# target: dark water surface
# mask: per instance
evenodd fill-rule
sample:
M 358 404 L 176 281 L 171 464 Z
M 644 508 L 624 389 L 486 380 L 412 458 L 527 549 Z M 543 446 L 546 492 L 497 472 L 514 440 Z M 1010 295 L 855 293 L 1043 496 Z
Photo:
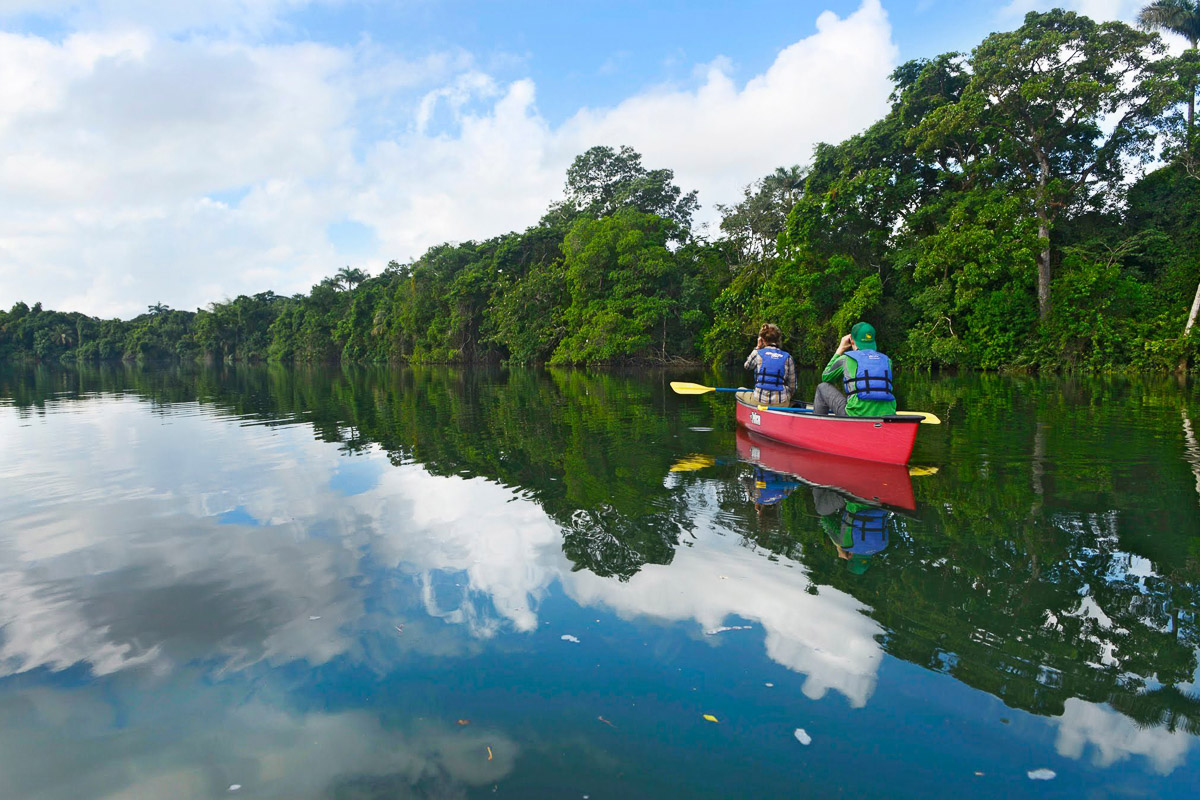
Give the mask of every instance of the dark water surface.
M 913 461 L 917 474 L 823 458 L 736 434 L 729 396 L 675 397 L 666 382 L 686 375 L 451 370 L 306 371 L 267 368 L 3 370 L 0 382 L 0 798 L 824 797 L 1195 796 L 1200 786 L 1200 398 L 1172 380 L 1067 380 L 976 376 L 907 378 L 902 407 L 937 412 L 946 424 L 922 427 Z

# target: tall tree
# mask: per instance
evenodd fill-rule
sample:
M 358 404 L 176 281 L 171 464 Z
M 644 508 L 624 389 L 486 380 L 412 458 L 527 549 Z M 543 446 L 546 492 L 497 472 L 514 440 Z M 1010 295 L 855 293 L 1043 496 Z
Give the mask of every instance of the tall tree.
M 1099 23 L 1080 15 L 1058 9 L 1042 14 L 1031 12 L 1017 31 L 991 34 L 969 57 L 971 76 L 959 102 L 935 109 L 922 124 L 929 136 L 953 136 L 965 130 L 998 131 L 997 157 L 1012 170 L 1013 188 L 1028 193 L 1042 246 L 1037 258 L 1038 315 L 1044 320 L 1051 311 L 1051 232 L 1059 213 L 1068 208 L 1102 204 L 1106 190 L 1118 188 L 1129 157 L 1146 157 L 1153 142 L 1152 127 L 1166 102 L 1154 58 L 1164 49 L 1157 37 L 1117 22 Z
M 574 216 L 581 215 L 597 218 L 613 214 L 624 207 L 656 215 L 672 221 L 677 227 L 673 238 L 685 239 L 690 229 L 692 216 L 699 206 L 695 190 L 685 194 L 674 182 L 674 172 L 669 169 L 647 170 L 642 164 L 641 155 L 628 146 L 621 146 L 618 151 L 606 146 L 596 146 L 577 156 L 567 173 L 564 200 L 552 206 L 546 222 L 570 221 Z
M 1138 22 L 1143 28 L 1164 30 L 1177 34 L 1188 40 L 1191 50 L 1195 51 L 1200 45 L 1200 0 L 1156 0 L 1143 8 L 1138 15 Z M 1196 88 L 1194 82 L 1187 96 L 1187 144 L 1191 145 L 1194 126 Z
M 1200 0 L 1156 0 L 1143 8 L 1138 16 L 1138 22 L 1143 28 L 1165 30 L 1182 36 L 1189 42 L 1191 59 L 1195 61 L 1200 42 Z M 1190 167 L 1194 164 L 1194 126 L 1196 90 L 1196 81 L 1193 73 L 1186 88 L 1187 102 L 1186 132 L 1184 140 L 1185 163 Z M 1183 336 L 1186 342 L 1200 312 L 1200 281 L 1197 287 L 1186 321 Z M 1179 364 L 1179 371 L 1187 371 L 1186 351 Z M 1200 178 L 1192 168 L 1188 170 L 1193 177 Z
M 340 269 L 333 278 L 334 282 L 347 290 L 351 290 L 368 279 L 369 275 L 360 269 L 346 266 Z
M 742 201 L 732 206 L 718 204 L 716 208 L 722 216 L 720 227 L 732 246 L 733 256 L 739 264 L 766 260 L 775 257 L 778 236 L 784 231 L 789 213 L 802 194 L 808 170 L 795 165 L 790 167 L 780 167 L 770 174 L 745 187 Z

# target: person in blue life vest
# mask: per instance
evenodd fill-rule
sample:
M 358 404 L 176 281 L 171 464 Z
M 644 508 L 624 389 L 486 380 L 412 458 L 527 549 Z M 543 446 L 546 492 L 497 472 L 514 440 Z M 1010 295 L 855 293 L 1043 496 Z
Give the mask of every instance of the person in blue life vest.
M 752 504 L 760 521 L 766 521 L 766 512 L 774 508 L 796 490 L 801 485 L 789 476 L 755 465 L 750 475 L 743 476 Z
M 843 337 L 835 354 L 822 373 L 822 382 L 818 386 L 814 397 L 813 412 L 818 415 L 833 414 L 840 416 L 884 416 L 894 414 L 896 410 L 891 360 L 878 351 L 875 328 L 866 322 L 858 322 L 851 328 L 851 332 Z
M 749 404 L 775 406 L 789 406 L 796 387 L 796 374 L 794 362 L 790 354 L 779 348 L 782 336 L 779 327 L 771 323 L 764 323 L 760 329 L 756 346 L 746 359 L 745 368 L 753 371 L 755 377 L 754 390 L 737 392 L 738 399 Z

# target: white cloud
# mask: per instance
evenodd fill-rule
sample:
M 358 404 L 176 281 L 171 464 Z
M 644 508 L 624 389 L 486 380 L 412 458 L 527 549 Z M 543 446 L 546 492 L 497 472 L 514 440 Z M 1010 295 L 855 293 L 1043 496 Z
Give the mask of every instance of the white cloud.
M 897 54 L 882 5 L 872 0 L 843 20 L 824 12 L 814 34 L 782 50 L 767 71 L 739 85 L 722 59 L 704 67 L 695 87 L 654 86 L 610 108 L 584 108 L 561 125 L 552 126 L 537 111 L 532 81 L 497 82 L 464 53 L 449 51 L 407 61 L 367 40 L 347 49 L 308 44 L 273 46 L 246 43 L 244 33 L 202 38 L 163 33 L 237 19 L 270 20 L 291 5 L 287 0 L 178 5 L 115 1 L 55 6 L 81 26 L 94 18 L 110 23 L 55 42 L 35 35 L 0 34 L 0 307 L 21 299 L 97 314 L 134 315 L 155 301 L 186 309 L 239 293 L 301 291 L 350 260 L 325 236 L 328 225 L 350 218 L 373 227 L 379 245 L 360 265 L 377 269 L 390 258 L 409 259 L 439 241 L 486 237 L 529 226 L 560 193 L 565 170 L 574 156 L 593 144 L 632 145 L 651 167 L 671 167 L 684 188 L 699 188 L 705 205 L 735 200 L 740 187 L 777 166 L 805 161 L 816 141 L 839 141 L 882 115 Z M 215 201 L 230 191 L 249 193 L 237 205 Z M 151 14 L 151 6 L 173 7 L 166 21 Z M 28 9 L 10 0 L 0 15 Z M 136 28 L 111 22 L 137 19 Z
M 810 594 L 811 584 L 801 564 L 788 564 L 792 569 L 763 570 L 763 554 L 739 547 L 711 548 L 678 548 L 670 566 L 647 565 L 624 584 L 581 571 L 562 577 L 568 594 L 581 605 L 603 604 L 626 618 L 649 617 L 673 621 L 691 620 L 707 631 L 725 624 L 730 617 L 749 620 L 764 628 L 766 653 L 774 661 L 807 677 L 802 690 L 810 699 L 821 699 L 830 688 L 844 695 L 852 707 L 864 707 L 872 694 L 883 653 L 877 639 L 883 637 L 883 629 L 865 613 L 868 609 L 848 594 L 826 586 Z
M 1184 731 L 1172 732 L 1164 728 L 1145 728 L 1109 707 L 1070 697 L 1065 703 L 1064 714 L 1057 721 L 1059 727 L 1056 748 L 1060 755 L 1077 759 L 1082 757 L 1088 744 L 1094 748 L 1092 760 L 1097 766 L 1106 767 L 1135 755 L 1144 756 L 1158 774 L 1167 775 L 1182 764 L 1193 739 Z

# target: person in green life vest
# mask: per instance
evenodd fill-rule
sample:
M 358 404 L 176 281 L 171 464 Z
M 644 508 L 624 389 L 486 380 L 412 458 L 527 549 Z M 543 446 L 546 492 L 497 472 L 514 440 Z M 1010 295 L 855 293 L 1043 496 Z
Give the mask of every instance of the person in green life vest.
M 794 362 L 790 354 L 780 349 L 781 329 L 772 323 L 764 323 L 760 328 L 757 344 L 747 358 L 744 367 L 755 372 L 755 388 L 751 391 L 737 392 L 737 398 L 746 404 L 761 405 L 789 406 L 796 387 L 796 374 Z
M 835 354 L 823 371 L 814 397 L 813 410 L 816 415 L 834 414 L 841 416 L 884 416 L 894 414 L 896 410 L 890 358 L 878 351 L 875 329 L 867 322 L 858 322 L 851 328 L 851 332 L 843 337 Z
M 836 548 L 838 557 L 847 561 L 847 570 L 856 575 L 865 573 L 871 564 L 872 557 L 887 548 L 893 513 L 885 508 L 848 499 L 836 491 L 823 487 L 813 487 L 813 498 L 816 511 L 821 517 L 820 523 L 827 536 Z

